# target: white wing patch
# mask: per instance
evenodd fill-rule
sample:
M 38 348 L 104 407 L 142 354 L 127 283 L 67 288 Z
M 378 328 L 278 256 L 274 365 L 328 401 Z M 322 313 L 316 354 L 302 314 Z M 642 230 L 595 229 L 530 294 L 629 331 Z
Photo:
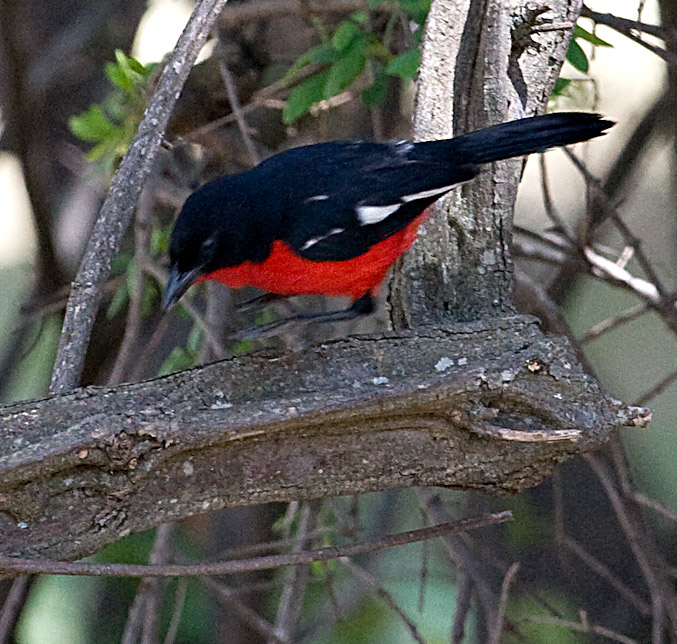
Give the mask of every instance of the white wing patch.
M 453 184 L 451 185 L 442 187 L 408 195 L 402 196 L 402 201 L 406 203 L 435 196 L 449 191 L 454 188 L 460 184 Z
M 301 250 L 306 250 L 310 248 L 319 242 L 333 235 L 340 234 L 346 230 L 343 228 L 333 228 L 325 235 L 314 238 L 307 240 L 301 248 Z
M 357 211 L 357 215 L 360 225 L 369 225 L 379 223 L 385 219 L 400 208 L 401 203 L 392 205 L 376 206 L 358 206 Z
M 317 195 L 307 198 L 304 203 L 310 203 L 316 201 L 323 201 L 329 199 L 329 196 L 324 194 L 319 194 L 321 195 Z

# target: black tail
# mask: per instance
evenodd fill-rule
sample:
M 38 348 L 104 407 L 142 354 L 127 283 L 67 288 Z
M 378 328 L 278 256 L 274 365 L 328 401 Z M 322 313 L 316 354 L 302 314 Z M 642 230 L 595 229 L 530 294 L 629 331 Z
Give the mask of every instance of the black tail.
M 421 150 L 426 157 L 428 152 L 438 158 L 443 153 L 453 156 L 455 162 L 477 165 L 544 151 L 550 148 L 584 141 L 603 135 L 607 129 L 613 126 L 614 122 L 603 118 L 597 114 L 572 112 L 545 115 L 517 120 L 493 126 L 444 141 L 437 141 L 421 144 L 429 150 Z

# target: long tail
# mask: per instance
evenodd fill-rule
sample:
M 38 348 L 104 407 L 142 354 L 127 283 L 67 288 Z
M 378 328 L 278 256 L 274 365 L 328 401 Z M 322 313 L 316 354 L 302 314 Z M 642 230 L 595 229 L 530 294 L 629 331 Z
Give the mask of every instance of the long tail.
M 428 153 L 439 159 L 442 154 L 453 156 L 455 161 L 477 165 L 543 151 L 550 148 L 584 141 L 603 135 L 605 131 L 614 125 L 613 121 L 604 119 L 598 114 L 575 112 L 550 114 L 517 120 L 493 126 L 444 141 L 434 141 L 416 145 L 429 148 L 421 151 L 426 157 Z

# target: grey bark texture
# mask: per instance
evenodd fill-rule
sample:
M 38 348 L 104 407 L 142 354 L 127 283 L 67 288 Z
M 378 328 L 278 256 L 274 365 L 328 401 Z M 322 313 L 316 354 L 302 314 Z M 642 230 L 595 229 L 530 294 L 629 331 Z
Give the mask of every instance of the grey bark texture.
M 91 388 L 0 408 L 0 555 L 72 558 L 83 556 L 133 531 L 226 506 L 316 498 L 415 485 L 437 485 L 505 494 L 539 483 L 562 460 L 600 445 L 619 426 L 644 426 L 650 417 L 646 410 L 628 407 L 606 395 L 577 363 L 566 339 L 543 336 L 533 319 L 513 315 L 511 300 L 510 219 L 521 166 L 518 161 L 499 164 L 436 211 L 391 283 L 390 301 L 394 331 L 385 336 L 353 338 L 286 355 L 253 354 L 146 382 L 105 389 Z M 442 136 L 542 110 L 563 59 L 579 2 L 550 2 L 547 15 L 557 29 L 533 34 L 537 10 L 525 11 L 506 2 L 437 0 L 433 6 L 425 38 L 416 123 L 418 137 Z M 530 33 L 540 45 L 531 47 Z
M 514 317 L 382 337 L 360 337 L 328 344 L 299 354 L 245 356 L 146 382 L 110 388 L 85 388 L 67 394 L 5 407 L 0 418 L 0 555 L 78 558 L 129 533 L 171 520 L 227 506 L 315 498 L 414 485 L 438 485 L 505 494 L 536 484 L 561 460 L 599 445 L 614 428 L 645 423 L 645 411 L 627 407 L 605 395 L 597 383 L 580 369 L 565 339 L 543 336 L 532 318 Z
M 582 0 L 557 0 L 546 4 L 513 0 L 457 0 L 453 2 L 433 2 L 427 24 L 419 79 L 414 128 L 415 136 L 422 140 L 445 138 L 505 121 L 521 118 L 543 112 L 565 57 L 574 24 L 581 10 Z M 513 207 L 524 162 L 519 158 L 491 165 L 474 181 L 452 192 L 438 203 L 434 215 L 421 228 L 415 251 L 403 257 L 400 270 L 391 281 L 390 300 L 394 328 L 411 328 L 423 324 L 442 324 L 512 314 L 513 266 L 510 253 Z

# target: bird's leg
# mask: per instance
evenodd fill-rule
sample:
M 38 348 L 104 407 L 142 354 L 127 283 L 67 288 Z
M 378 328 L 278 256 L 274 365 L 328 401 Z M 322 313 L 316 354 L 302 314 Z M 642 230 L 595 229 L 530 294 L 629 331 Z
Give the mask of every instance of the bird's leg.
M 349 308 L 327 313 L 298 315 L 280 320 L 269 324 L 253 327 L 237 332 L 229 337 L 236 340 L 252 340 L 275 336 L 292 327 L 305 326 L 310 324 L 351 320 L 368 315 L 375 310 L 375 302 L 371 295 L 368 293 L 355 300 Z
M 278 301 L 285 300 L 291 296 L 272 293 L 266 293 L 264 294 L 241 303 L 234 308 L 239 313 L 249 311 L 255 308 L 259 308 Z

